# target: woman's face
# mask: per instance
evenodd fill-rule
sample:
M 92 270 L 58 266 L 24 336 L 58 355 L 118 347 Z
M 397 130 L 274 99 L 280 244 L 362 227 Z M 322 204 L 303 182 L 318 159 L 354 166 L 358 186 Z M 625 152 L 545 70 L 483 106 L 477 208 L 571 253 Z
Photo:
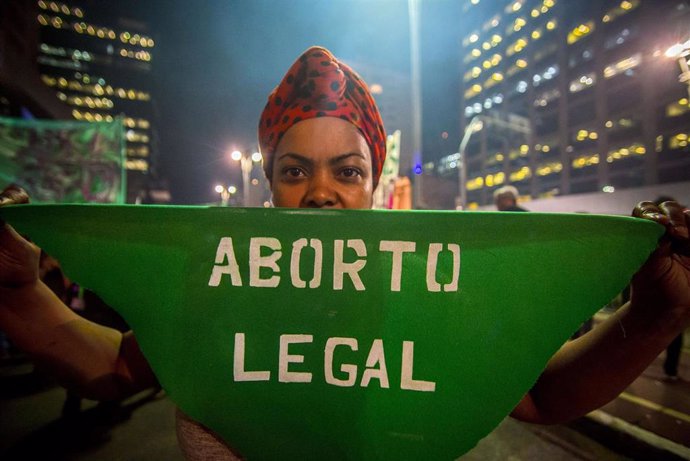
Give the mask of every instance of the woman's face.
M 276 148 L 273 163 L 272 184 L 273 202 L 276 207 L 305 208 L 347 208 L 354 209 L 371 208 L 373 197 L 373 185 L 371 152 L 364 138 L 355 126 L 348 122 L 335 117 L 321 117 L 298 122 L 287 131 Z

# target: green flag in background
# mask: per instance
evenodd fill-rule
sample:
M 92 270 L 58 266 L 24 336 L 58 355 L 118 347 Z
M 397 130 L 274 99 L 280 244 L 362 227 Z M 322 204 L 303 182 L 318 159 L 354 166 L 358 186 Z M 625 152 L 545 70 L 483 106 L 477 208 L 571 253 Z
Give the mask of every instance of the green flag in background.
M 247 459 L 455 459 L 497 426 L 531 387 L 549 359 L 579 325 L 614 297 L 650 253 L 663 229 L 651 222 L 621 217 L 526 213 L 404 212 L 363 210 L 325 211 L 274 209 L 84 205 L 29 205 L 0 209 L 0 215 L 60 260 L 68 276 L 97 292 L 126 318 L 164 388 L 184 412 L 216 431 Z
M 26 189 L 34 202 L 47 202 L 80 203 L 89 202 L 112 203 L 124 203 L 126 194 L 124 166 L 125 139 L 122 121 L 104 122 L 89 122 L 45 120 L 28 120 L 0 117 L 0 184 L 16 183 Z

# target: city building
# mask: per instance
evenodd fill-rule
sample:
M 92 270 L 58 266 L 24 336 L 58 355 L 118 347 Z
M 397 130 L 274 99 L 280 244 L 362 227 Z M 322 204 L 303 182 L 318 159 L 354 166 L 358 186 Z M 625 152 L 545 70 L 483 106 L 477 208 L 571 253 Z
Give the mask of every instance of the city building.
M 152 200 L 151 194 L 161 196 L 160 184 L 156 184 L 156 109 L 151 74 L 156 44 L 147 22 L 132 2 L 107 3 L 94 0 L 38 1 L 12 0 L 4 4 L 3 27 L 0 42 L 7 57 L 2 64 L 4 78 L 0 79 L 2 112 L 7 115 L 42 118 L 69 119 L 92 122 L 122 120 L 126 131 L 126 164 L 128 189 L 127 202 Z
M 525 200 L 674 183 L 690 180 L 690 112 L 688 83 L 678 82 L 690 43 L 690 6 L 687 1 L 617 0 L 596 0 L 585 2 L 557 0 L 518 0 L 504 1 L 466 0 L 463 5 L 462 24 L 467 25 L 461 38 L 461 133 L 465 133 L 462 151 L 444 157 L 432 165 L 434 176 L 456 180 L 458 195 L 469 209 L 491 204 L 494 189 L 508 183 L 516 186 Z

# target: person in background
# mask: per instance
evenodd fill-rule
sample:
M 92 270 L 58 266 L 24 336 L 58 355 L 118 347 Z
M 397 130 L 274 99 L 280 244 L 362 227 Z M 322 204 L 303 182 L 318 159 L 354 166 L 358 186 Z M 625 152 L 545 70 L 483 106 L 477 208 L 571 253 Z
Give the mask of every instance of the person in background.
M 312 46 L 299 57 L 270 96 L 259 121 L 259 141 L 264 159 L 264 168 L 276 207 L 324 209 L 367 209 L 372 207 L 374 194 L 386 155 L 385 134 L 379 111 L 366 85 L 354 71 L 324 48 Z M 650 202 L 642 202 L 634 210 L 635 216 L 657 222 L 665 227 L 666 233 L 658 248 L 634 277 L 631 301 L 593 331 L 563 345 L 551 359 L 535 384 L 515 407 L 511 416 L 530 423 L 553 424 L 574 419 L 612 400 L 652 362 L 671 340 L 690 324 L 690 253 L 680 253 L 689 247 L 690 212 L 671 202 L 657 206 Z M 103 398 L 121 397 L 156 384 L 156 378 L 131 331 L 125 333 L 95 324 L 77 316 L 37 279 L 38 249 L 22 238 L 8 224 L 0 223 L 0 326 L 38 362 L 53 370 L 66 384 L 89 396 Z M 213 431 L 178 411 L 178 441 L 188 460 L 234 460 L 241 456 L 232 449 L 233 440 L 221 440 Z M 11 190 L 0 195 L 0 204 L 27 202 L 27 196 L 20 191 Z M 272 434 L 266 434 L 266 443 L 272 443 Z
M 494 202 L 498 211 L 526 212 L 528 210 L 516 204 L 519 196 L 519 191 L 513 186 L 507 185 L 495 190 L 493 194 Z

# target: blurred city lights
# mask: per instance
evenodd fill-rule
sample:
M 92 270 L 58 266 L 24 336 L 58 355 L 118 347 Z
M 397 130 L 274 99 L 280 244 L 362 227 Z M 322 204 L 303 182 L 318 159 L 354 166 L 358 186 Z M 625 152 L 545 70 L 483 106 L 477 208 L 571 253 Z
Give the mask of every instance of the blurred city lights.
M 240 151 L 236 150 L 235 150 L 231 152 L 231 159 L 235 161 L 239 161 L 242 157 L 242 153 Z
M 690 53 L 690 39 L 684 43 L 679 43 L 675 44 L 668 48 L 665 54 L 667 57 L 674 58 L 678 58 L 686 56 Z

